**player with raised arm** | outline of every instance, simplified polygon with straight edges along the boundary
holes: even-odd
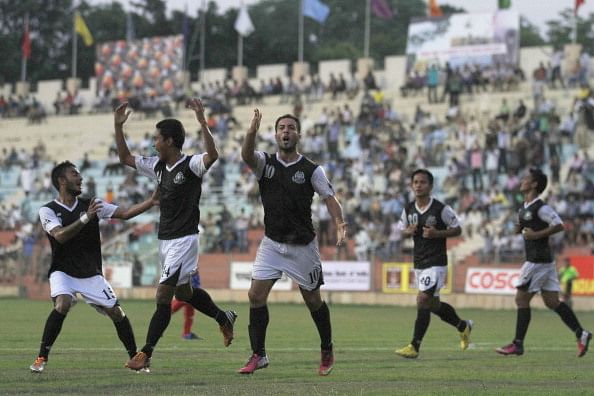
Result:
[[[76,293],[81,294],[85,301],[110,318],[114,323],[118,336],[131,358],[136,354],[136,344],[130,321],[120,306],[117,298],[110,284],[103,276],[99,219],[129,219],[151,208],[158,201],[155,193],[150,199],[126,209],[93,198],[89,199],[78,198],[81,193],[82,177],[74,164],[66,161],[57,165],[51,172],[52,185],[60,192],[57,198],[43,206],[39,211],[40,220],[50,242],[52,253],[49,273],[50,291],[54,307],[46,321],[38,356],[30,368],[33,373],[42,373],[48,361],[50,350],[61,331],[62,325],[71,307],[76,301]]]
[[[274,154],[255,151],[255,143],[262,116],[259,110],[255,108],[253,117],[242,146],[242,158],[255,174],[259,182],[259,188],[264,211],[265,236],[260,244],[253,267],[251,285],[248,294],[250,305],[249,332],[252,355],[238,373],[249,374],[268,366],[269,360],[265,350],[265,340],[269,317],[267,299],[273,285],[284,273],[296,282],[320,335],[321,345],[321,360],[318,373],[323,376],[328,375],[333,368],[334,360],[330,314],[328,307],[321,297],[320,286],[324,283],[318,243],[312,222],[311,204],[315,192],[325,203],[337,229],[337,246],[346,241],[347,225],[343,219],[342,209],[322,167],[312,162],[296,150],[301,137],[299,119],[291,115],[280,116],[275,122],[275,135],[278,151]]]
[[[157,123],[153,139],[158,155],[149,157],[131,155],[124,137],[123,126],[130,114],[125,103],[119,106],[114,112],[115,136],[120,162],[135,169],[141,174],[157,181],[160,189],[160,215],[158,235],[159,243],[159,253],[162,271],[156,293],[156,308],[149,325],[145,345],[125,366],[135,370],[148,367],[154,348],[168,326],[171,319],[171,302],[174,294],[177,299],[190,303],[195,309],[216,320],[223,335],[224,346],[229,346],[233,338],[233,329],[237,314],[232,311],[224,311],[219,308],[204,289],[191,287],[190,280],[193,273],[198,271],[198,256],[199,248],[198,227],[200,219],[199,203],[201,195],[202,178],[218,157],[218,151],[204,115],[204,108],[200,99],[191,99],[187,107],[193,110],[202,132],[206,152],[196,155],[186,155],[181,151],[185,140],[185,131],[181,121],[174,119],[165,119]]]

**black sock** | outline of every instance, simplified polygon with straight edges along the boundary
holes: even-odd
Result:
[[[332,350],[332,334],[330,317],[330,313],[326,303],[324,301],[319,309],[314,312],[310,312],[319,333],[321,341],[321,350]]]
[[[528,306],[528,308],[518,308],[517,312],[516,333],[514,343],[518,344],[522,344],[527,332],[528,327],[531,319],[531,310]]]
[[[157,304],[157,308],[152,317],[149,327],[146,339],[146,343],[142,350],[146,354],[151,357],[154,348],[168,326],[171,318],[171,304]]]
[[[56,339],[61,331],[62,325],[66,316],[53,309],[49,315],[46,321],[40,347],[39,355],[47,359],[51,348]]]
[[[264,306],[256,308],[250,308],[250,321],[248,329],[250,338],[250,344],[253,352],[261,356],[266,356],[265,347],[266,330],[269,322],[269,314],[267,305]]]
[[[431,311],[428,309],[417,309],[417,317],[415,323],[414,330],[413,339],[411,343],[417,351],[420,349],[420,345],[425,334],[429,326],[430,322],[430,318]]]
[[[564,323],[575,333],[578,338],[581,336],[583,329],[580,324],[575,314],[571,308],[564,302],[561,302],[555,310],[555,311],[561,318]]]
[[[200,288],[194,288],[193,293],[191,298],[188,302],[197,310],[202,313],[210,317],[215,319],[219,325],[224,325],[228,320],[224,312],[217,307],[208,293],[204,290]]]
[[[457,314],[455,310],[451,305],[447,303],[441,302],[439,307],[437,311],[433,312],[438,316],[445,322],[455,327],[460,331],[464,330],[466,326],[466,322],[462,321]]]
[[[117,331],[118,336],[120,340],[125,347],[128,354],[131,359],[136,353],[137,348],[134,335],[131,324],[127,316],[125,316],[122,320],[118,322],[113,322]]]

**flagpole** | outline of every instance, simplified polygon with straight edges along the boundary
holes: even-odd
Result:
[[[72,66],[71,64],[72,78],[74,79],[76,78],[77,70],[77,43],[76,20],[76,13],[79,11],[75,11],[75,12],[73,16],[72,31],[73,38],[72,36]]]
[[[576,9],[573,16],[572,37],[572,42],[574,45],[577,41],[577,9]]]
[[[367,58],[369,57],[370,32],[370,0],[366,0],[365,17],[365,21],[364,42],[364,57]]]
[[[303,56],[304,36],[303,38],[304,32],[304,27],[303,4],[303,0],[299,0],[299,5],[298,30],[298,61],[299,63],[303,63]]]
[[[21,73],[21,81],[26,81],[26,76],[27,60],[27,56],[24,55],[26,54],[22,54]],[[29,35],[29,13],[27,12],[25,16],[25,30],[27,35]]]
[[[186,32],[185,30],[185,26],[187,26],[187,17],[188,7],[186,2],[184,10],[184,15],[182,23],[183,44],[182,59],[182,70],[184,71],[188,70],[188,47],[189,43],[186,42],[187,38]]]
[[[238,34],[238,66],[242,66],[243,62],[243,37],[239,32]]]
[[[200,35],[200,80],[202,77],[202,75],[205,69],[205,45],[206,23],[206,14],[207,16],[206,0],[203,0],[202,5],[203,11],[201,20]]]

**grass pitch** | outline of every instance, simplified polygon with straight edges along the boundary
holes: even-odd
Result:
[[[246,304],[219,304],[224,308],[235,309],[239,315],[234,343],[228,348],[224,348],[217,324],[211,319],[196,313],[194,329],[204,340],[188,341],[181,339],[182,313],[176,313],[153,355],[151,374],[137,374],[123,367],[127,356],[109,319],[100,315],[84,303],[77,304],[70,313],[54,346],[46,370],[41,374],[31,374],[28,367],[36,356],[45,320],[51,309],[51,303],[13,299],[0,299],[0,395],[44,394],[95,395],[326,395],[458,394],[471,395],[535,394],[590,395],[594,393],[594,350],[582,358],[577,358],[574,337],[554,312],[534,310],[523,356],[499,357],[493,349],[511,341],[515,327],[515,311],[460,310],[460,314],[475,321],[471,348],[464,352],[459,349],[459,336],[455,329],[433,316],[418,359],[409,360],[398,357],[393,351],[410,342],[416,311],[413,307],[331,305],[336,361],[333,372],[327,377],[317,376],[319,360],[319,337],[305,305],[271,304],[267,344],[270,366],[251,375],[236,374],[250,354],[247,330],[249,311]],[[123,306],[131,320],[139,347],[143,346],[147,327],[155,305],[149,301],[123,301]],[[594,314],[577,313],[585,328],[594,329]]]

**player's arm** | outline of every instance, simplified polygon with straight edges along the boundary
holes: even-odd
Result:
[[[402,231],[402,235],[405,237],[413,237],[416,233],[418,228],[416,224],[410,224],[408,223],[408,219],[405,208],[404,210],[403,208],[401,216],[398,222],[398,228]]]
[[[537,215],[538,217],[549,225],[545,228],[541,230],[536,231],[530,228],[525,228],[521,231],[525,240],[532,240],[546,238],[552,235],[564,230],[564,226],[562,221],[558,214],[548,205],[544,205],[538,210]]]
[[[525,240],[533,240],[545,238],[564,230],[563,224],[557,224],[555,225],[549,225],[548,227],[538,231],[536,231],[530,228],[524,228],[522,231]]]
[[[338,246],[345,242],[347,238],[347,224],[344,220],[342,208],[339,202],[335,196],[334,190],[325,173],[324,169],[319,165],[314,171],[312,175],[311,181],[314,191],[318,194],[325,204],[332,219],[336,225],[337,239],[336,245]]]
[[[423,226],[423,238],[448,238],[460,236],[462,232],[462,229],[458,218],[456,214],[450,206],[445,206],[442,211],[441,215],[442,221],[446,224],[447,228],[443,230],[439,230],[432,226],[431,227],[427,226]]]
[[[159,205],[159,189],[157,188],[150,198],[138,204],[133,205],[128,208],[117,207],[111,216],[111,218],[115,218],[125,220],[127,220],[147,211],[154,206]]]
[[[329,212],[336,226],[337,238],[336,246],[342,245],[346,241],[347,237],[348,224],[344,220],[342,208],[336,197],[332,195],[327,197],[324,201]]]
[[[194,98],[188,102],[187,107],[195,112],[196,118],[201,128],[203,138],[206,150],[206,153],[203,158],[204,165],[206,169],[209,169],[218,158],[219,154],[217,149],[211,132],[204,114],[204,106],[200,99]]]
[[[87,223],[97,217],[97,211],[101,209],[103,202],[97,201],[93,198],[86,212],[79,219],[65,227],[58,225],[54,227],[48,232],[53,238],[61,244],[64,244],[78,234]],[[42,225],[45,221],[42,217]]]
[[[257,158],[255,154],[255,145],[256,137],[258,130],[260,126],[262,115],[259,110],[256,108],[248,130],[244,139],[242,146],[241,154],[242,158],[247,165],[252,169],[256,169],[258,164]]]
[[[118,106],[114,112],[114,124],[116,144],[118,152],[120,163],[131,167],[136,168],[134,156],[130,152],[126,141],[124,136],[123,127],[131,112],[131,110],[127,110],[128,103],[123,103]]]
[[[429,227],[425,226],[423,229],[423,236],[426,238],[445,238],[456,237],[462,234],[462,230],[460,226],[451,228],[448,228],[444,230],[438,230],[433,227]]]

